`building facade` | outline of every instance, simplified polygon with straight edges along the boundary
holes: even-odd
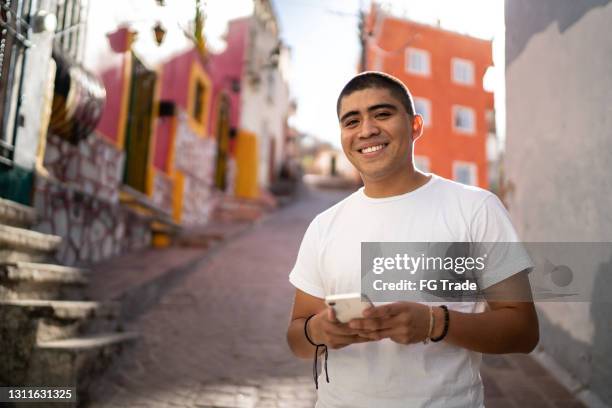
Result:
[[[591,0],[579,2],[568,0],[514,0],[506,2],[506,57],[507,129],[505,163],[505,201],[523,241],[583,243],[608,243],[612,241],[612,219],[609,212],[612,187],[610,180],[612,149],[612,118],[610,114],[612,103],[612,37],[608,34],[612,18],[612,3],[608,0]],[[584,261],[574,278],[585,291],[580,302],[538,302],[541,332],[539,350],[543,358],[554,363],[554,373],[565,373],[566,383],[588,406],[612,406],[612,332],[610,322],[612,283],[611,277],[612,251],[606,250]]]
[[[254,10],[251,16],[231,21],[228,27],[227,37],[227,49],[222,53],[211,56],[211,68],[216,84],[229,84],[232,91],[228,98],[236,106],[232,111],[231,124],[237,129],[232,148],[236,155],[236,169],[235,192],[240,197],[253,198],[259,196],[259,188],[268,188],[278,178],[285,159],[285,142],[288,134],[287,119],[292,110],[287,79],[289,60],[289,49],[281,42],[277,18],[271,2],[267,0],[255,0]]]
[[[374,3],[369,13],[365,18],[363,69],[386,72],[398,78],[407,85],[414,97],[416,111],[423,116],[425,125],[423,137],[416,142],[414,153],[416,167],[467,184],[488,188],[490,183],[488,173],[489,163],[486,150],[488,134],[494,133],[493,94],[483,88],[483,76],[492,63],[492,41],[478,39],[439,28],[395,17],[387,14]]]
[[[39,218],[33,229],[63,237],[57,260],[67,264],[87,263],[154,244],[165,244],[169,235],[181,227],[206,224],[216,201],[214,173],[217,150],[216,126],[209,123],[212,117],[218,121],[219,114],[211,114],[213,85],[207,66],[207,52],[191,38],[193,15],[179,17],[166,12],[164,2],[131,3],[121,2],[50,1],[37,2],[34,9],[28,1],[2,1],[3,17],[15,27],[1,32],[11,51],[2,67],[2,168],[0,172],[1,197],[35,207]]]

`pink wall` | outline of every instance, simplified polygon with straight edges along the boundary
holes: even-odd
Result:
[[[176,56],[171,59],[164,64],[161,78],[162,82],[160,96],[161,100],[169,100],[173,101],[184,110],[187,110],[188,102],[189,83],[191,68],[193,63],[199,63],[199,58],[196,51],[192,49]]]
[[[101,76],[106,90],[106,100],[102,115],[97,127],[97,131],[111,141],[116,143],[118,138],[118,129],[121,110],[121,90],[123,89],[124,83],[122,76],[123,67],[117,67],[110,70],[103,72]]]
[[[220,92],[225,91],[229,97],[231,105],[230,110],[230,125],[236,129],[239,127],[240,109],[240,92],[232,92],[231,87],[232,79],[236,79],[241,84],[245,55],[246,44],[250,19],[248,17],[231,21],[228,26],[227,43],[227,49],[222,53],[210,56],[208,65],[213,84],[213,98],[211,106],[211,112],[209,124],[209,133],[214,135],[217,132],[215,128],[219,97]]]
[[[216,55],[210,54],[204,69],[210,77],[212,84],[212,98],[210,108],[207,133],[216,138],[216,127],[219,96],[223,91],[229,96],[231,105],[230,110],[230,126],[237,128],[239,124],[240,106],[240,93],[231,91],[231,79],[234,78],[240,83],[242,76],[243,65],[249,19],[244,18],[233,21],[229,23],[227,39],[228,47],[224,52]],[[177,106],[184,110],[188,109],[189,82],[192,63],[201,63],[198,52],[194,49],[176,56],[168,61],[164,66],[161,79],[162,83],[160,95],[161,100],[173,101]],[[169,150],[171,146],[172,130],[171,119],[160,117],[156,128],[156,140],[154,158],[154,166],[159,170],[168,171]]]
[[[199,63],[199,57],[195,50],[190,50],[172,58],[164,64],[161,77],[160,101],[171,101],[175,103],[176,107],[187,111],[188,103],[189,81],[192,64]],[[169,116],[160,116],[157,121],[155,133],[155,142],[153,162],[154,167],[162,171],[169,172],[169,153],[172,141],[173,119]]]
[[[100,74],[106,91],[106,100],[101,119],[97,127],[97,131],[111,141],[116,143],[118,139],[120,118],[121,114],[122,95],[125,84],[123,76],[124,67],[126,62],[129,38],[128,28],[121,27],[106,36],[110,46],[108,53],[109,60],[117,61],[111,68],[104,71]],[[113,54],[118,55],[117,59]]]
[[[248,35],[249,17],[230,21],[228,28],[227,41],[228,45],[225,51],[219,54],[210,54],[204,69],[208,72],[213,85],[208,124],[208,131],[210,135],[216,136],[216,125],[219,96],[223,91],[229,96],[231,105],[230,110],[230,125],[234,128],[239,128],[240,108],[240,92],[231,91],[232,79],[236,80],[240,85],[242,78],[246,45]],[[187,110],[188,105],[189,83],[191,68],[193,63],[201,63],[196,50],[192,49],[174,57],[164,64],[161,76],[160,100],[172,101],[183,110]],[[126,54],[124,54],[120,65],[102,73],[102,79],[107,92],[106,104],[97,130],[111,141],[116,142],[118,137],[122,90],[125,85],[123,78],[123,70]],[[159,117],[155,129],[155,142],[153,162],[155,168],[164,171],[168,171],[169,150],[171,146],[172,128],[172,120],[168,117]],[[127,43],[126,31],[119,29],[110,39],[115,52],[120,51]]]

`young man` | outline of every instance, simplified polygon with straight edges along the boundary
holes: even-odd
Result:
[[[539,341],[538,324],[526,272],[533,265],[524,251],[500,263],[480,281],[485,293],[528,294],[525,301],[487,299],[487,302],[450,302],[442,307],[413,302],[387,303],[368,309],[362,318],[343,324],[337,321],[332,310],[326,307],[323,297],[333,294],[361,292],[361,242],[517,242],[518,238],[500,201],[492,194],[479,188],[466,186],[415,169],[413,163],[413,143],[422,134],[423,118],[415,112],[412,98],[406,87],[397,79],[379,72],[367,72],[358,75],[348,82],[338,97],[337,110],[344,153],[361,174],[365,186],[316,217],[306,231],[289,281],[297,288],[287,338],[293,353],[300,358],[313,358],[316,344],[325,344],[329,350],[329,381],[319,380],[317,407],[483,407],[483,392],[479,369],[482,353],[529,353]]]

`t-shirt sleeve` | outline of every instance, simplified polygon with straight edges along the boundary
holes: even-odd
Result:
[[[519,238],[510,220],[509,214],[497,196],[491,194],[484,201],[474,215],[470,228],[472,240],[478,246],[478,256],[485,256],[485,268],[479,278],[479,286],[483,289],[493,285],[523,270],[530,272],[534,265],[528,253]]]
[[[307,228],[300,246],[296,262],[292,270],[289,275],[289,281],[298,289],[313,296],[320,298],[325,298],[325,293],[320,273],[319,262],[319,235],[317,218],[315,218]]]

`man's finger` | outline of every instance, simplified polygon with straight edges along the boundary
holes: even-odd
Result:
[[[332,307],[328,307],[327,310],[328,310],[327,317],[330,322],[336,322],[337,320],[336,318],[334,309]]]
[[[355,319],[351,320],[348,324],[350,328],[367,331],[371,331],[385,329],[393,327],[394,325],[392,318],[365,318],[361,319]]]
[[[394,303],[372,307],[364,310],[363,314],[365,318],[387,318],[395,315],[400,313],[407,308],[407,302],[396,302]]]
[[[359,330],[354,329],[350,327],[344,323],[338,323],[330,322],[325,328],[326,332],[333,335],[337,335],[350,336],[358,334]]]
[[[397,335],[401,334],[399,328],[396,327],[390,328],[376,331],[363,334],[367,337],[372,340],[380,340],[386,338],[390,338]]]
[[[334,337],[333,342],[334,346],[341,346],[343,347],[351,344],[368,342],[373,341],[373,339],[366,337],[362,335],[354,335],[352,336],[340,336]]]

